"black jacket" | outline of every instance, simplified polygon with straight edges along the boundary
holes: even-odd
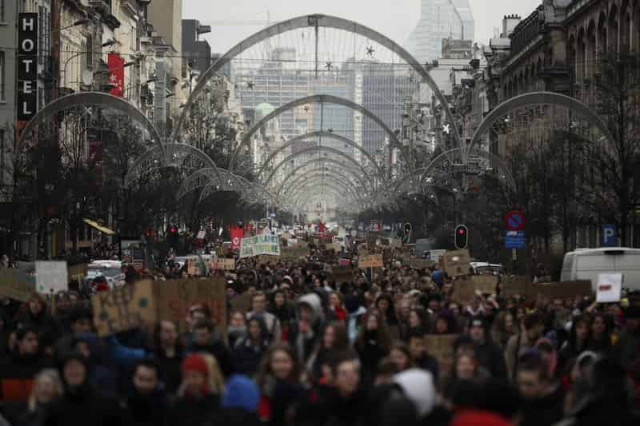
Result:
[[[150,395],[142,395],[134,390],[126,400],[126,420],[127,426],[163,426],[167,425],[168,401],[164,392],[158,390]]]
[[[201,426],[212,423],[215,419],[218,413],[219,407],[219,396],[210,394],[202,398],[197,398],[181,397],[176,401],[170,411],[168,425],[173,426]]]
[[[225,378],[226,377],[230,377],[235,371],[235,366],[230,352],[221,340],[215,340],[214,342],[208,345],[201,346],[194,343],[191,344],[188,353],[197,353],[204,352],[213,355],[216,359]]]
[[[523,400],[521,406],[522,421],[519,426],[550,426],[563,419],[564,391],[559,383],[554,391],[544,397],[533,400]]]
[[[53,404],[46,416],[43,426],[125,426],[125,419],[123,411],[120,407],[116,399],[104,398],[88,384],[74,390],[66,390],[64,394],[57,403]]]
[[[268,344],[265,342],[257,347],[251,344],[250,339],[246,338],[238,342],[232,353],[233,360],[237,372],[244,375],[251,377],[255,375],[257,371],[263,356],[267,350]]]
[[[488,341],[481,344],[476,344],[474,348],[476,358],[479,364],[489,371],[494,378],[507,378],[507,373],[504,358],[504,353],[498,346],[491,342]]]

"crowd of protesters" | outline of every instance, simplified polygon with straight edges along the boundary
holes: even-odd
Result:
[[[640,302],[630,293],[620,303],[603,305],[582,297],[560,300],[530,300],[503,296],[499,285],[496,295],[478,295],[472,303],[462,305],[451,299],[456,282],[436,267],[419,269],[391,256],[374,274],[353,267],[351,276],[337,283],[332,270],[337,260],[334,255],[317,255],[295,260],[260,263],[238,262],[238,269],[227,277],[228,318],[226,328],[217,327],[206,304],[194,304],[185,314],[186,330],[167,319],[109,337],[96,336],[90,301],[71,290],[51,300],[35,294],[25,303],[5,298],[0,300],[0,425],[27,426],[119,425],[134,426],[283,425],[453,425],[640,425]],[[453,335],[450,359],[437,361],[425,337]],[[182,275],[178,265],[167,265],[163,272],[155,271],[156,280]]]

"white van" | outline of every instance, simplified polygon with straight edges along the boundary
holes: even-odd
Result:
[[[591,280],[594,291],[597,284],[599,274],[604,273],[619,273],[623,274],[623,287],[633,290],[640,290],[640,249],[627,248],[621,247],[615,247],[611,248],[585,249],[579,249],[575,251],[566,253],[564,257],[561,275],[561,281],[585,280]]]

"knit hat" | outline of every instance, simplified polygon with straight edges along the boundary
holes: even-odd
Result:
[[[252,413],[256,412],[258,408],[260,397],[259,391],[255,383],[245,375],[235,374],[230,377],[226,385],[225,390],[220,403],[222,408],[239,408]]]
[[[181,368],[183,372],[190,371],[195,371],[199,372],[206,377],[210,376],[209,375],[209,369],[206,362],[203,357],[197,354],[192,354],[185,358],[181,364]]]
[[[399,385],[405,395],[414,405],[420,417],[424,417],[432,411],[436,401],[436,392],[433,381],[433,376],[429,372],[418,369],[410,369],[395,375],[394,382]]]
[[[510,421],[499,415],[488,411],[466,411],[455,416],[450,426],[511,426],[512,424]]]

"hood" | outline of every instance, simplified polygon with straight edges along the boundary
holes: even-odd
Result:
[[[313,323],[315,324],[323,319],[322,304],[321,300],[319,295],[315,293],[309,293],[299,298],[297,305],[298,307],[304,303],[312,308],[313,316]]]
[[[102,364],[104,360],[106,353],[105,348],[102,342],[95,333],[78,333],[74,335],[73,344],[75,345],[76,342],[81,341],[85,342],[88,344],[91,355],[89,360],[90,364],[97,365]]]
[[[221,401],[221,408],[239,408],[252,413],[257,411],[260,397],[259,391],[256,384],[246,376],[235,374],[228,379]]]
[[[424,417],[430,413],[434,408],[436,397],[436,393],[431,373],[418,369],[411,369],[400,373],[395,376],[394,380],[400,387],[406,396],[415,406],[419,416]]]

